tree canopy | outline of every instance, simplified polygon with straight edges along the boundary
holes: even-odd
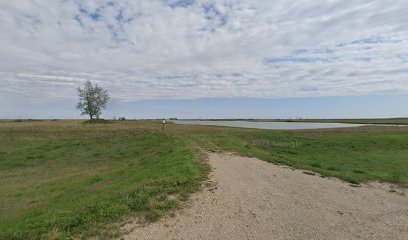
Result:
[[[82,88],[78,86],[78,90],[79,101],[76,107],[77,109],[81,110],[81,115],[89,115],[91,121],[95,116],[98,120],[103,111],[101,110],[105,109],[110,98],[108,92],[97,85],[97,84],[93,85],[91,81],[87,80],[84,84]]]

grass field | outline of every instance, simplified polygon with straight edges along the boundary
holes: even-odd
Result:
[[[178,207],[180,200],[185,200],[188,194],[197,190],[200,182],[206,175],[206,166],[198,159],[199,155],[182,139],[176,136],[126,124],[115,124],[100,126],[85,126],[77,122],[51,122],[19,123],[1,122],[0,127],[0,176],[1,180],[0,193],[0,239],[47,239],[55,236],[59,239],[66,239],[72,235],[81,238],[101,233],[101,229],[108,229],[101,235],[110,238],[115,231],[105,227],[108,224],[122,219],[133,212],[140,212],[150,220],[155,220],[165,211]],[[169,194],[179,197],[169,199]]]
[[[324,176],[336,177],[351,183],[356,183],[375,180],[396,183],[402,186],[408,186],[408,128],[376,127],[366,127],[356,129],[297,131],[276,131],[238,130],[234,129],[214,132],[202,131],[200,140],[202,145],[206,145],[209,149],[231,151],[244,155],[259,158],[277,164],[281,164],[300,169],[310,170],[319,173]],[[198,138],[191,134],[189,137]]]
[[[1,121],[0,126],[0,177],[2,183],[0,187],[0,236],[5,239],[46,238],[53,234],[58,235],[62,239],[72,235],[81,237],[95,235],[110,236],[116,232],[106,227],[135,213],[141,214],[154,221],[163,213],[179,206],[188,194],[197,190],[200,182],[206,177],[207,169],[200,159],[198,148],[214,151],[219,150],[236,152],[242,155],[253,156],[274,163],[287,165],[297,168],[315,171],[325,176],[332,176],[354,183],[376,180],[396,183],[402,186],[408,186],[408,127],[365,127],[359,128],[292,131],[269,131],[265,130],[168,124],[162,134],[160,122],[146,122],[126,121],[103,125],[83,125],[78,121],[56,121],[14,122]]]

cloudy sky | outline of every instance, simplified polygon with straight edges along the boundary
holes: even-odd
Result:
[[[88,78],[109,90],[112,101],[104,116],[155,117],[169,116],[190,117],[383,117],[408,116],[408,1],[402,0],[332,0],[322,1],[308,0],[296,1],[274,0],[152,0],[146,1],[17,0],[0,2],[0,118],[36,117],[49,118],[80,117],[76,109],[76,88]]]

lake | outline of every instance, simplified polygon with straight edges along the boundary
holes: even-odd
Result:
[[[357,127],[369,125],[373,124],[356,124],[334,123],[322,123],[300,122],[265,122],[243,121],[211,121],[189,120],[174,120],[173,122],[177,124],[197,125],[214,126],[234,127],[243,128],[267,129],[280,130],[293,130],[312,129],[335,128],[342,128]]]

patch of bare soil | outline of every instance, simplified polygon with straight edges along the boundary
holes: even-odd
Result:
[[[247,158],[229,154],[209,153],[209,160],[213,170],[210,177],[210,184],[205,184],[202,192],[193,195],[187,207],[177,212],[176,216],[168,216],[157,222],[144,226],[134,223],[130,223],[123,226],[123,230],[129,232],[122,238],[127,239],[184,239],[188,240],[197,239],[357,239],[408,239],[408,198],[405,189],[400,189],[388,184],[365,184],[360,187],[352,187],[347,183],[335,179],[323,178],[316,175],[306,174],[302,171],[275,165],[253,158]]]

